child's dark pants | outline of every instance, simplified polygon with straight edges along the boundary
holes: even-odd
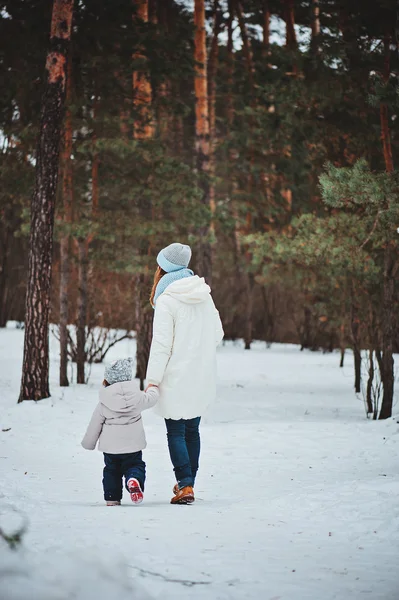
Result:
[[[125,476],[125,485],[130,478],[136,478],[139,482],[142,490],[144,491],[144,486],[146,474],[146,467],[145,463],[142,459],[142,452],[120,454],[114,454],[104,453],[104,459],[105,465],[103,473],[104,500],[109,501],[120,501],[122,498],[123,488],[122,477]]]

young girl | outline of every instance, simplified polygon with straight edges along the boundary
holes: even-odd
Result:
[[[104,496],[107,506],[116,506],[121,504],[123,487],[122,479],[124,475],[126,488],[130,494],[133,504],[140,504],[143,500],[143,495],[145,479],[145,463],[142,458],[142,451],[146,446],[145,434],[142,422],[141,412],[154,406],[159,398],[158,386],[153,385],[145,392],[138,391],[136,383],[132,381],[132,372],[133,358],[117,360],[106,367],[103,384],[104,388],[99,392],[99,402],[94,412],[81,445],[88,450],[94,450],[98,440],[98,449],[103,452],[105,465],[103,473],[103,480]]]

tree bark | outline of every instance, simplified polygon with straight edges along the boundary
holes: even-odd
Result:
[[[381,140],[382,139],[384,159],[385,163],[386,171],[390,173],[394,170],[393,160],[392,155],[391,138],[389,124],[389,120],[388,107],[386,103],[381,103],[380,108]],[[391,37],[387,34],[384,38],[384,64],[383,79],[386,85],[388,83],[390,74],[390,47]]]
[[[10,230],[7,224],[7,215],[4,224],[4,238],[2,235],[1,244],[2,255],[0,267],[0,327],[5,327],[8,321],[7,310],[8,288],[9,290],[8,279],[8,273],[7,271],[9,255]]]
[[[253,317],[252,313],[253,307],[253,294],[254,284],[253,277],[249,274],[249,269],[251,261],[251,255],[247,246],[244,250],[244,257],[241,276],[245,298],[245,303],[246,307],[245,314],[244,334],[245,348],[250,350],[252,341],[252,337]],[[243,50],[247,68],[250,96],[250,106],[254,111],[256,108],[255,85],[255,69],[252,48],[250,39],[248,35],[241,4],[238,0],[235,5],[243,45]],[[253,149],[252,139],[254,127],[254,118],[252,114],[249,119],[249,124],[251,143],[250,145],[249,156],[250,167],[247,179],[247,193],[249,198],[252,198],[253,187],[254,147]],[[242,232],[247,235],[251,232],[252,224],[252,214],[248,208],[246,216],[246,223],[241,227],[241,231],[235,232],[239,237]]]
[[[318,52],[319,48],[320,24],[320,9],[319,0],[312,0],[312,13],[311,32],[312,30],[311,44],[314,50],[314,51]]]
[[[394,295],[394,276],[395,260],[394,249],[389,241],[384,251],[383,285],[382,320],[382,369],[381,376],[384,390],[383,397],[379,419],[385,419],[391,417],[392,413],[394,383],[393,334],[394,336],[393,319]],[[391,145],[391,139],[388,118],[388,108],[386,104],[382,103],[380,108],[381,122],[381,132],[383,144],[383,148],[386,171],[391,174],[394,169]],[[388,83],[390,75],[390,35],[386,34],[384,38],[384,68],[383,77],[386,84]]]
[[[393,322],[394,290],[394,250],[388,245],[384,253],[383,297],[382,330],[382,370],[381,375],[383,383],[383,397],[379,419],[385,419],[392,416],[392,412],[394,385],[394,369],[393,346],[393,337],[394,333]]]
[[[296,0],[285,0],[286,5],[285,10],[286,32],[286,45],[288,49],[293,50],[297,50],[297,41],[295,29],[295,9],[294,5]]]
[[[142,67],[133,71],[133,102],[136,115],[134,122],[134,139],[148,139],[154,136],[151,109],[152,91],[151,84],[147,69],[147,60],[142,49],[140,48],[133,54],[133,60],[142,62]],[[134,22],[138,25],[148,22],[149,15],[148,4],[148,0],[134,0],[135,11],[133,17]]]
[[[239,223],[238,204],[236,197],[238,185],[236,178],[236,169],[237,153],[236,149],[233,145],[234,109],[233,89],[234,83],[234,63],[235,61],[233,43],[233,24],[235,12],[234,7],[234,0],[229,0],[228,5],[229,15],[228,20],[227,61],[227,85],[226,108],[227,124],[228,128],[229,148],[228,154],[229,158],[228,199],[231,208],[231,212],[234,222],[234,260],[236,265],[235,274],[235,293],[233,296],[233,306],[235,311],[232,318],[233,322],[237,320],[237,309],[242,291],[242,277],[240,227]]]
[[[36,157],[36,175],[35,188],[31,204],[30,243],[26,303],[24,353],[20,396],[18,402],[25,400],[38,400],[50,396],[49,379],[48,329],[52,264],[53,234],[56,191],[57,187],[59,149],[62,126],[66,86],[66,68],[67,56],[70,43],[73,8],[73,0],[54,0],[51,25],[50,44],[46,62],[46,87],[42,101],[39,136]]]
[[[136,288],[135,294],[136,310],[136,342],[137,346],[136,365],[136,377],[140,382],[140,389],[144,390],[144,384],[147,369],[152,337],[153,310],[148,300],[149,293],[146,292],[150,286],[148,274],[144,273],[135,278]]]
[[[244,340],[246,350],[250,350],[251,348],[253,329],[253,299],[254,279],[252,275],[246,273],[245,279],[246,303],[245,325]]]
[[[219,51],[218,38],[220,30],[220,17],[218,13],[218,0],[214,0],[214,14],[213,35],[209,57],[208,76],[208,84],[209,88],[208,97],[209,107],[208,105],[209,119],[209,170],[210,180],[209,199],[211,215],[211,223],[210,228],[213,235],[215,231],[214,218],[216,208],[215,191],[215,157],[216,135],[216,76],[218,64],[218,57]]]
[[[196,156],[196,165],[202,197],[202,202],[206,208],[210,210],[210,194],[209,165],[210,149],[208,103],[207,78],[207,62],[205,16],[205,5],[204,0],[195,0],[194,13],[195,36],[194,43],[195,75],[195,126],[196,140],[195,144]],[[211,284],[212,274],[212,262],[211,245],[209,239],[209,225],[205,224],[199,228],[200,239],[198,255],[198,269],[201,275],[205,277],[208,283]]]
[[[246,63],[249,82],[251,90],[252,104],[254,100],[253,94],[254,92],[254,80],[255,70],[253,58],[253,54],[244,19],[242,7],[240,2],[236,2],[236,11],[242,39],[243,45],[243,50]]]
[[[148,270],[146,266],[143,272],[135,276],[136,332],[136,376],[140,381],[140,388],[143,389],[148,364],[152,333],[153,310],[149,303],[150,279]],[[144,49],[139,48],[134,56],[141,59],[141,70],[133,72],[133,88],[134,92],[133,103],[136,113],[135,123],[133,133],[135,139],[144,140],[149,140],[153,138],[154,130],[151,111],[152,93],[151,81]],[[149,21],[148,0],[134,0],[136,9],[134,18],[138,26]],[[152,215],[151,202],[140,199],[139,212],[146,221]],[[142,250],[142,257],[152,254],[151,240]]]
[[[373,405],[372,390],[374,378],[374,363],[373,354],[374,354],[373,350],[369,350],[369,375],[367,383],[366,398],[367,410],[367,414],[373,414]]]
[[[359,336],[359,332],[360,322],[358,317],[356,308],[352,301],[351,314],[351,331],[353,344],[354,362],[355,377],[355,381],[354,385],[356,394],[361,392],[361,357]]]
[[[78,238],[78,289],[77,312],[77,320],[76,335],[77,351],[76,355],[77,363],[77,384],[85,384],[86,343],[87,306],[88,276],[88,246],[87,239],[83,238]]]
[[[61,387],[69,386],[67,371],[68,361],[68,319],[69,315],[68,298],[68,293],[70,269],[70,233],[67,231],[61,235],[60,244],[60,288],[59,292],[60,308],[59,320],[60,338],[60,369],[59,378]],[[73,189],[72,186],[72,163],[71,159],[72,149],[72,117],[70,105],[71,101],[71,61],[69,56],[67,69],[68,73],[66,89],[66,111],[64,125],[64,144],[61,157],[62,177],[62,187],[63,219],[67,226],[72,222]]]
[[[341,323],[339,336],[340,352],[340,368],[344,368],[344,362],[346,346],[345,339],[345,325]]]
[[[262,48],[263,54],[266,58],[268,56],[270,47],[270,17],[271,17],[269,4],[268,0],[263,0],[263,33]]]

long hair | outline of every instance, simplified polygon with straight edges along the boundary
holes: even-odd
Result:
[[[153,307],[154,307],[154,299],[156,291],[157,286],[160,280],[166,273],[162,268],[158,266],[155,272],[153,284],[150,296],[150,302]]]

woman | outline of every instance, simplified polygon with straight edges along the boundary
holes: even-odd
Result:
[[[155,309],[153,336],[147,373],[148,387],[155,385],[160,387],[160,398],[154,410],[165,419],[169,450],[177,482],[171,504],[188,504],[194,501],[194,483],[198,468],[200,449],[199,427],[201,416],[216,394],[216,347],[223,338],[223,330],[219,315],[212,300],[210,288],[203,279],[195,275],[188,267],[191,257],[190,246],[174,243],[160,251],[157,258],[158,268],[155,274],[150,300]]]

